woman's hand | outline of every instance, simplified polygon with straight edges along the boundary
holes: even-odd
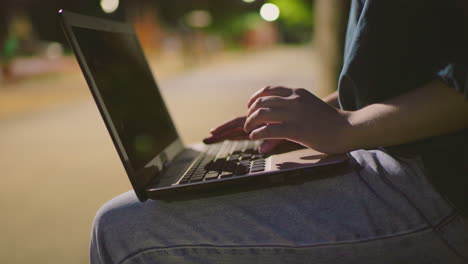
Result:
[[[349,144],[346,133],[352,127],[347,120],[348,112],[342,111],[331,106],[304,89],[294,89],[283,87],[266,87],[253,95],[248,104],[249,109],[244,126],[244,136],[248,135],[250,139],[254,140],[259,139],[286,139],[295,142],[324,153],[341,153],[349,150]],[[242,123],[239,121],[238,125]]]
[[[328,103],[321,100],[304,89],[293,89],[282,87],[266,87],[253,95],[248,104],[249,109],[248,115],[235,118],[226,122],[210,131],[212,135],[204,140],[204,143],[209,144],[227,140],[265,139],[260,148],[260,152],[265,153],[273,151],[277,146],[286,141],[292,141],[311,148],[327,153],[338,153],[346,150],[342,141],[346,142],[344,136],[344,127],[349,127],[345,117],[346,113],[333,107]],[[320,140],[327,139],[327,143],[318,141],[319,139],[309,138],[320,134]],[[331,101],[336,101],[337,93],[330,95]],[[293,131],[296,129],[308,129],[314,131]],[[333,123],[335,127],[327,127]],[[327,120],[329,115],[331,119]]]
[[[241,117],[230,121],[212,131],[213,136],[205,140],[206,144],[228,139],[267,139],[264,144],[272,146],[269,150],[273,149],[282,140],[289,140],[325,153],[340,153],[356,149],[382,147],[402,144],[435,136],[460,131],[468,128],[468,104],[462,95],[439,80],[433,80],[400,96],[369,105],[356,111],[350,112],[340,110],[330,105],[331,102],[336,102],[337,94],[334,94],[327,99],[328,103],[323,101],[304,89],[293,89],[282,87],[267,87],[255,93],[249,101],[247,117]]]
[[[209,144],[216,143],[225,140],[245,140],[249,139],[249,135],[244,131],[244,127],[246,119],[246,115],[241,117],[238,117],[228,121],[221,125],[215,128],[210,131],[212,135],[210,137],[203,139],[204,143]],[[272,151],[284,140],[280,140],[276,139],[277,140],[265,140],[261,145],[259,151],[263,153],[267,153]]]

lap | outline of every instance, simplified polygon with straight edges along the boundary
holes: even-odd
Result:
[[[390,263],[424,248],[421,257],[433,251],[432,261],[443,260],[438,258],[449,258],[458,259],[455,252],[441,238],[434,227],[444,222],[455,221],[454,211],[432,188],[425,178],[419,163],[414,160],[397,160],[381,151],[356,151],[351,154],[359,167],[345,173],[318,178],[300,185],[290,185],[246,192],[175,202],[151,201],[140,203],[132,191],[115,198],[102,207],[96,217],[93,230],[91,258],[120,263],[146,263],[145,260],[152,259],[151,263],[167,263],[187,261],[198,263],[247,263],[261,261],[276,263],[302,263],[313,257],[320,263],[338,263],[336,258],[340,258],[340,263],[354,263],[363,259],[382,258],[382,247],[389,253],[384,257]],[[393,254],[391,249],[399,250],[399,254]]]

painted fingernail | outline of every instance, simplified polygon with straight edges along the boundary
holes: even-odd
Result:
[[[204,139],[203,138],[203,142],[206,144],[212,143],[214,141],[214,137],[209,137]]]
[[[262,154],[266,154],[270,152],[271,151],[271,147],[268,145],[261,145],[259,151]]]
[[[261,144],[259,148],[259,152],[263,154],[269,151],[269,144],[265,142]]]
[[[265,153],[264,148],[263,146],[260,146],[258,151],[260,152],[258,153],[264,154]]]

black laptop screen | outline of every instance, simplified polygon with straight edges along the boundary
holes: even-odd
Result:
[[[142,168],[177,138],[177,134],[164,103],[153,78],[150,70],[147,65],[146,60],[134,34],[92,30],[85,28],[73,27],[73,31],[79,44],[81,50],[101,96],[131,163],[134,170],[138,170]]]

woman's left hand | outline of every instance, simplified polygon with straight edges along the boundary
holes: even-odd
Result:
[[[324,153],[342,153],[348,151],[349,142],[347,140],[347,132],[351,126],[347,120],[348,112],[340,110],[329,105],[305,89],[294,89],[283,87],[266,87],[253,95],[249,101],[248,106],[249,110],[244,127],[245,132],[249,134],[249,138],[253,140],[260,139],[287,139]]]

